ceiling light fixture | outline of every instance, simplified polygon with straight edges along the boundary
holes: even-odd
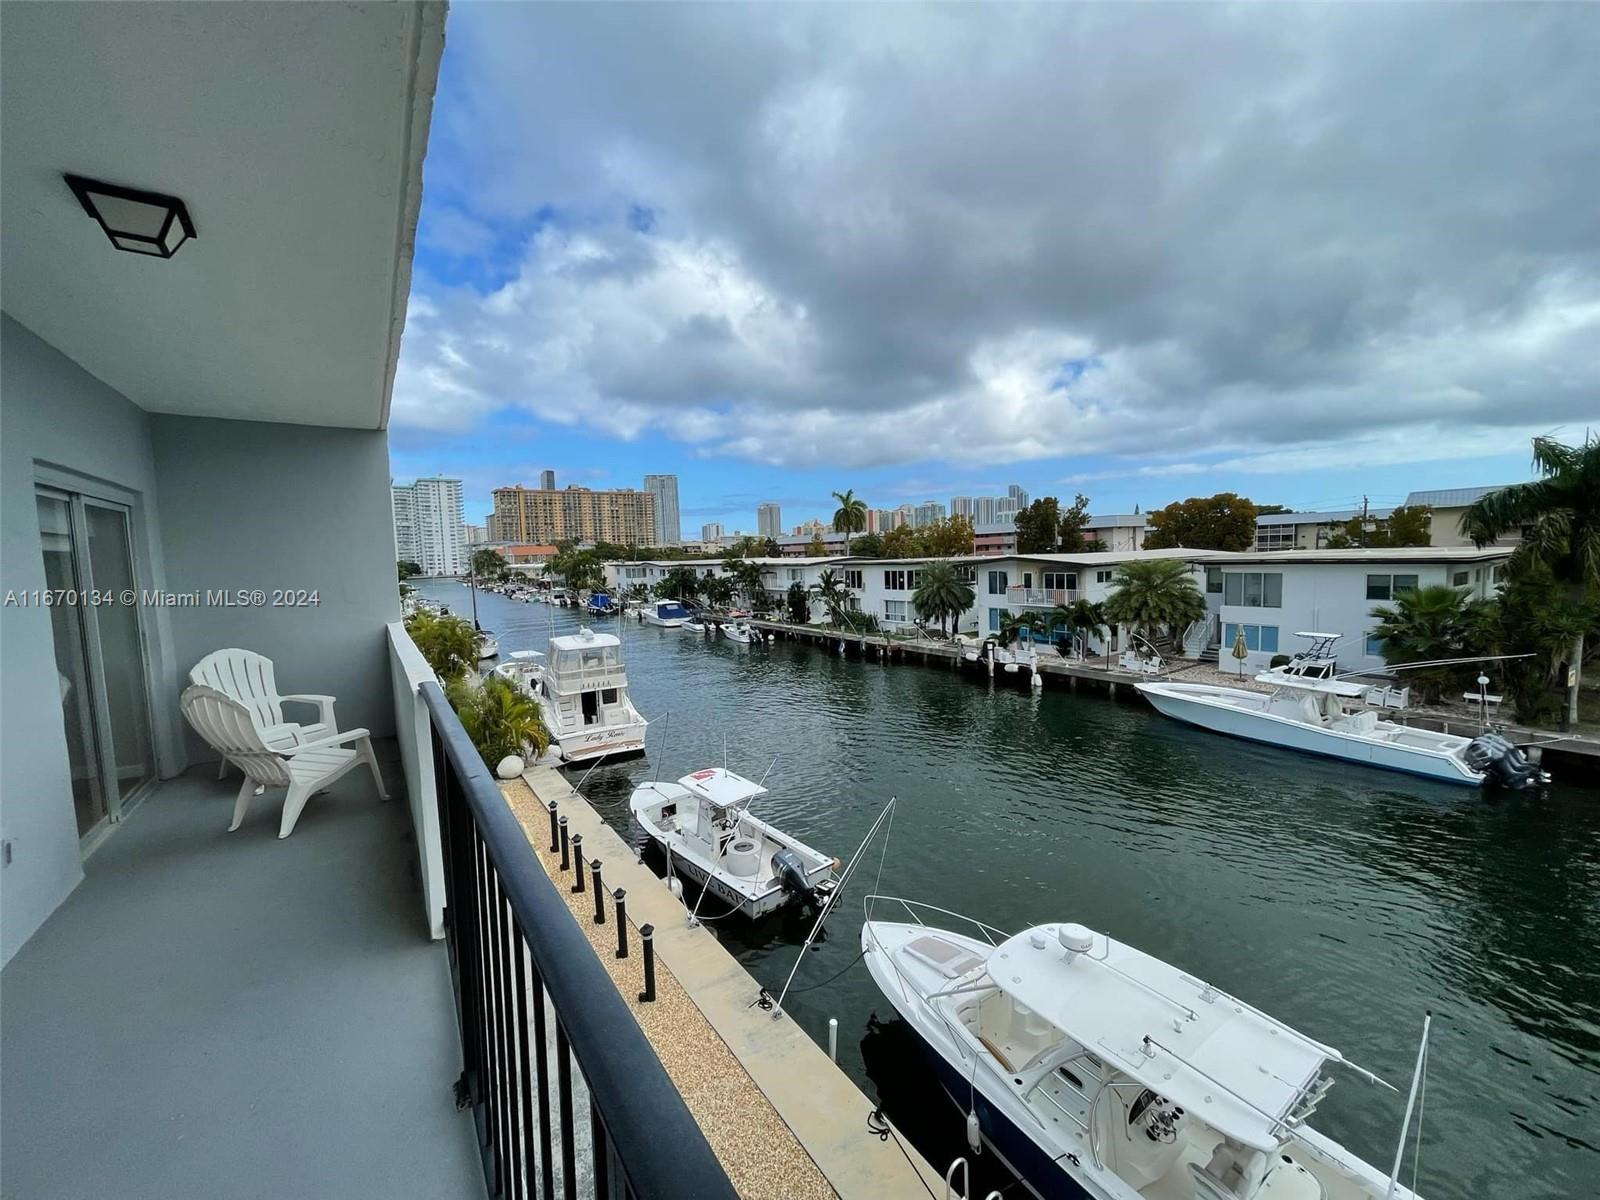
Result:
[[[122,251],[170,259],[182,244],[196,236],[194,225],[183,202],[174,197],[94,180],[67,173],[64,178],[86,212],[97,221],[115,247]]]

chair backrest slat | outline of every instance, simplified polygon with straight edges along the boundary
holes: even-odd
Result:
[[[255,652],[237,648],[230,648],[212,652],[197,663],[190,673],[192,683],[208,686],[247,706],[260,724],[268,726],[285,723],[282,707],[276,688],[274,668],[271,660]]]
[[[288,786],[290,779],[286,759],[266,745],[256,721],[246,706],[222,691],[204,684],[196,684],[185,690],[180,701],[180,707],[189,722],[209,745],[244,770],[252,780],[270,786]]]

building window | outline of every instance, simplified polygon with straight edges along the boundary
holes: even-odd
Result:
[[[857,589],[863,588],[863,572],[859,569],[845,569],[843,572],[844,583],[846,587]]]
[[[975,584],[977,571],[975,566],[968,564],[955,567],[955,572],[959,580],[969,585]]]
[[[1277,626],[1247,624],[1239,625],[1229,623],[1224,625],[1222,648],[1224,654],[1231,650],[1237,638],[1238,630],[1243,629],[1246,647],[1250,652],[1277,653],[1279,644],[1279,630]]]
[[[1268,526],[1257,530],[1256,549],[1260,551],[1273,551],[1293,549],[1296,544],[1297,527],[1292,524]]]
[[[1464,587],[1468,585],[1469,575],[1466,570],[1453,572],[1452,579],[1452,586],[1457,587]]]
[[[990,570],[988,574],[988,594],[997,596],[1006,594],[1008,586],[1008,574],[1004,571]]]
[[[1042,588],[1047,591],[1066,591],[1075,590],[1077,586],[1076,574],[1065,572],[1045,572],[1042,577]]]
[[[1220,594],[1224,591],[1223,571],[1216,567],[1206,567],[1206,593],[1211,594]]]
[[[1232,606],[1281,608],[1282,604],[1282,573],[1240,572],[1224,572],[1224,604]]]
[[[914,583],[908,578],[916,573],[902,569],[884,570],[883,574],[885,591],[903,591],[908,590],[908,583],[914,588]]]
[[[787,573],[789,581],[794,582],[800,582],[803,578],[803,569],[799,568],[788,568]]]
[[[1112,582],[1114,575],[1114,570],[1108,569],[1096,571],[1095,582],[1098,584],[1108,584]]]
[[[905,623],[908,619],[908,602],[901,600],[893,600],[885,599],[884,604],[884,614],[886,622],[897,623]]]
[[[1384,639],[1369,631],[1365,638],[1364,650],[1366,655],[1372,657],[1382,657],[1383,653]]]
[[[989,609],[988,628],[990,632],[999,632],[1001,627],[1002,614],[1002,610],[995,608]]]
[[[1366,600],[1391,600],[1403,592],[1416,590],[1418,585],[1418,576],[1414,574],[1378,575],[1368,574],[1366,585]]]

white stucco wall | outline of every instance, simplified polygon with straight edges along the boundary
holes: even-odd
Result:
[[[0,392],[0,591],[42,589],[45,581],[34,488],[42,479],[133,505],[136,560],[142,583],[163,587],[162,547],[154,514],[158,495],[148,415],[9,317],[0,315],[0,359],[3,363],[3,388]],[[49,611],[38,607],[7,605],[0,609],[0,816],[0,835],[12,844],[12,862],[0,869],[0,961],[7,961],[82,879],[82,863],[74,814]],[[145,631],[152,668],[151,695],[169,692],[174,675],[170,633],[164,614],[146,614]],[[158,769],[168,775],[182,767],[174,720],[157,705],[153,717]]]
[[[392,526],[387,439],[385,432],[157,415],[150,418],[155,459],[162,486],[160,513],[169,587],[175,591],[218,589],[314,589],[319,602],[311,607],[187,608],[172,612],[174,650],[181,677],[205,654],[225,646],[251,649],[273,659],[280,690],[336,695],[340,728],[367,727],[375,737],[396,732],[385,626],[400,617]],[[191,731],[189,745],[197,760],[210,753]]]

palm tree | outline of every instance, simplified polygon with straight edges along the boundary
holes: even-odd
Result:
[[[654,587],[656,596],[663,599],[673,599],[684,602],[693,600],[700,595],[702,587],[702,577],[691,567],[679,565],[670,569]]]
[[[1047,616],[1050,629],[1065,627],[1084,638],[1084,656],[1087,657],[1087,643],[1089,638],[1099,636],[1108,624],[1103,604],[1079,598],[1069,604],[1055,607]]]
[[[1186,564],[1177,558],[1126,562],[1119,566],[1113,579],[1113,590],[1102,606],[1107,622],[1130,627],[1150,641],[1165,631],[1183,628],[1207,615],[1206,602]]]
[[[490,769],[494,770],[505,757],[512,755],[538,757],[548,749],[550,739],[538,703],[505,679],[492,674],[480,684],[465,676],[456,677],[448,686],[448,697],[469,737]]]
[[[854,495],[852,488],[842,492],[832,492],[833,497],[839,502],[839,507],[834,514],[832,524],[834,530],[845,534],[845,555],[849,554],[850,533],[864,531],[866,524],[866,503]]]
[[[1036,610],[1020,614],[1003,613],[1000,619],[999,640],[1001,646],[1009,646],[1021,630],[1026,629],[1032,634],[1047,630],[1046,615]]]
[[[701,587],[707,603],[716,608],[725,608],[737,593],[737,584],[730,576],[711,576],[703,579]]]
[[[438,615],[425,611],[417,611],[405,620],[406,631],[437,676],[446,683],[476,670],[478,659],[478,634],[469,621],[453,615]]]
[[[1528,526],[1528,531],[1507,566],[1513,572],[1545,571],[1564,586],[1575,610],[1600,587],[1600,437],[1587,436],[1580,446],[1569,446],[1548,437],[1533,438],[1533,465],[1544,478],[1533,482],[1510,486],[1480,497],[1463,513],[1459,529],[1480,548],[1507,532]],[[1567,708],[1568,724],[1577,721],[1581,666],[1584,654],[1584,634],[1581,628],[1572,642]]]
[[[822,602],[831,620],[837,625],[849,599],[853,594],[831,568],[825,568],[819,574],[817,583],[813,584],[810,589],[811,595]]]
[[[738,593],[742,595],[750,606],[754,607],[758,596],[763,590],[761,565],[744,558],[729,556],[723,560],[723,567],[732,581]]]
[[[1398,593],[1392,606],[1373,607],[1370,615],[1379,621],[1370,636],[1381,639],[1384,661],[1391,666],[1487,653],[1488,646],[1473,641],[1483,636],[1483,624],[1473,610],[1483,602],[1469,602],[1466,591],[1445,585],[1431,585]],[[1459,666],[1426,668],[1406,673],[1426,703],[1436,703],[1453,684],[1461,684],[1478,673],[1475,667]]]
[[[936,560],[928,563],[922,570],[920,581],[911,598],[912,607],[922,620],[937,620],[943,636],[947,619],[958,625],[961,616],[976,603],[974,589],[964,581],[949,562]]]

